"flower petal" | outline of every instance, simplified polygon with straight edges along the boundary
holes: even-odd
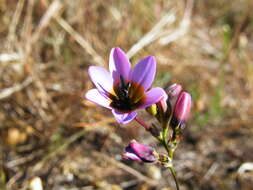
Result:
[[[133,152],[134,153],[140,158],[144,161],[149,162],[154,162],[156,159],[153,153],[154,153],[155,150],[150,146],[146,145],[136,142],[130,142],[129,145]]]
[[[90,101],[98,105],[102,106],[106,108],[111,109],[110,104],[111,103],[109,99],[108,99],[100,93],[98,89],[93,89],[89,90],[85,95],[85,98]]]
[[[107,72],[104,68],[96,66],[90,66],[88,70],[89,75],[91,79],[94,84],[98,89],[100,91],[106,93],[104,94],[108,94],[108,92],[112,91],[113,87],[113,81],[108,71]]]
[[[131,81],[139,84],[146,90],[150,88],[154,79],[156,70],[156,61],[154,57],[152,56],[150,56],[145,58],[138,63],[133,70],[132,74],[131,75]]]
[[[162,88],[158,87],[157,88],[153,88],[147,92],[145,94],[146,98],[144,104],[138,109],[142,109],[152,105],[153,104],[154,104],[160,101],[164,96],[164,90]]]
[[[114,116],[118,123],[125,124],[129,123],[131,121],[136,117],[137,113],[138,112],[125,113],[121,113],[115,110],[112,110],[112,112]]]
[[[138,161],[142,161],[141,158],[138,157],[138,156],[133,153],[127,152],[126,152],[122,154],[122,156],[124,159]]]
[[[109,69],[112,77],[114,81],[114,84],[120,82],[120,76],[122,76],[125,81],[128,81],[129,79],[129,74],[131,69],[131,65],[129,60],[126,54],[120,48],[116,47],[117,48],[113,48],[110,53],[109,65]]]

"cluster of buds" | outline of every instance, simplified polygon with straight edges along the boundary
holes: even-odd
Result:
[[[146,109],[147,112],[152,115],[156,116],[157,119],[162,126],[164,128],[165,128],[169,125],[172,129],[180,129],[182,130],[185,126],[187,119],[189,118],[191,106],[192,102],[190,94],[182,90],[182,86],[177,84],[174,84],[165,89],[165,92],[163,96],[163,97],[158,103],[154,104]]]
[[[127,159],[140,161],[145,162],[155,162],[160,163],[164,165],[170,163],[173,158],[173,154],[180,139],[180,135],[182,134],[182,130],[185,128],[186,122],[189,117],[192,102],[190,94],[182,90],[182,86],[177,84],[173,84],[164,90],[164,94],[160,101],[145,109],[148,113],[156,117],[161,126],[161,127],[154,124],[147,127],[143,120],[138,122],[142,125],[154,136],[162,142],[166,148],[170,156],[166,156],[163,154],[158,154],[152,147],[135,142],[130,142],[128,146],[127,146],[123,155],[123,158]],[[167,139],[168,134],[170,134],[169,138]],[[159,130],[160,127],[163,130]]]
[[[178,128],[184,128],[186,120],[189,118],[190,111],[192,102],[190,94],[182,90],[182,86],[177,84],[174,84],[165,89],[168,95],[168,98],[166,102],[172,109],[169,112],[170,121],[170,125],[173,129]],[[166,116],[164,117],[169,117],[167,116]]]

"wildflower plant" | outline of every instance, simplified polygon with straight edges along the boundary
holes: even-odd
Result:
[[[126,54],[119,48],[113,48],[110,53],[109,66],[109,72],[103,68],[95,66],[90,66],[88,72],[90,77],[96,88],[88,91],[85,95],[86,99],[96,104],[111,110],[115,118],[118,123],[125,124],[135,120],[143,127],[163,145],[166,151],[166,154],[156,152],[155,148],[139,143],[134,140],[130,142],[123,153],[122,158],[142,162],[156,163],[168,168],[171,172],[176,184],[177,190],[179,190],[179,185],[176,177],[176,173],[173,164],[173,156],[178,144],[180,141],[182,132],[185,127],[189,115],[192,102],[190,94],[182,90],[182,85],[174,84],[164,89],[159,87],[151,88],[152,83],[155,77],[156,67],[156,60],[152,55],[141,60],[133,69]],[[148,125],[139,117],[137,115],[137,110],[146,110],[150,116],[155,117],[160,125],[153,124]]]

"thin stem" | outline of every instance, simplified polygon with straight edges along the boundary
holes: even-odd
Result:
[[[168,126],[164,124],[162,133],[162,137],[161,139],[157,138],[163,145],[167,152],[170,158],[172,159],[174,151],[175,150],[171,150],[168,145],[167,140]],[[168,167],[172,175],[176,185],[176,189],[179,190],[180,190],[176,175],[176,172],[172,164],[170,167]],[[147,125],[141,118],[135,117],[135,121],[145,128],[148,132],[150,130],[150,126]]]
[[[168,128],[169,127],[165,126],[163,128],[163,140],[166,141],[168,132]]]
[[[149,130],[150,127],[144,122],[141,118],[135,117],[135,121],[137,122],[147,130]]]
[[[173,144],[173,147],[169,147],[167,141],[168,126],[167,126],[163,128],[163,139],[161,141],[167,152],[172,162],[173,159],[173,156],[175,148]],[[176,185],[176,189],[179,190],[180,190],[176,175],[176,172],[172,164],[170,167],[168,167],[172,175]],[[173,143],[175,142],[171,142],[169,143]]]
[[[168,146],[167,139],[168,129],[169,129],[166,123],[163,123],[162,139],[161,141],[166,150],[168,154],[171,152]]]
[[[169,155],[170,150],[166,141],[166,140],[163,139],[161,142],[166,150]]]
[[[176,172],[173,166],[171,167],[169,167],[169,169],[172,175],[176,185],[176,189],[179,190],[180,190],[178,182],[176,175]]]

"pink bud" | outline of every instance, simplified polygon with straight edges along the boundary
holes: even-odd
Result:
[[[187,119],[188,119],[190,112],[191,105],[192,103],[191,96],[190,94],[186,92],[182,92],[179,96],[176,102],[172,119],[171,123],[172,127],[177,127],[179,125],[184,124]]]
[[[179,120],[187,121],[185,120],[187,120],[190,113],[191,104],[192,100],[191,101],[191,96],[190,94],[186,92],[182,92],[179,96],[176,103],[175,108],[175,113],[174,113],[176,118]]]
[[[182,90],[182,86],[175,83],[173,84],[166,89],[167,95],[168,93],[168,97],[171,99],[178,96],[181,92]]]
[[[133,160],[145,162],[152,162],[156,161],[156,159],[155,154],[154,156],[155,151],[152,147],[142,144],[139,143],[135,141],[131,141],[125,149],[125,153],[123,153],[123,158],[131,160]]]

